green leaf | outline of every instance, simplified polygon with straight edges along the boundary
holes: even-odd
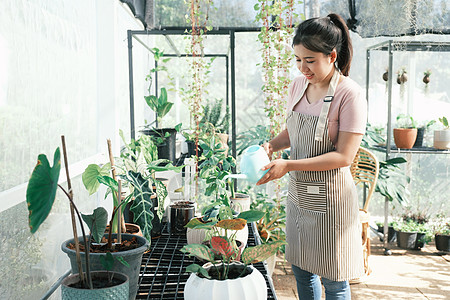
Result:
[[[265,212],[257,210],[249,210],[247,211],[241,212],[238,216],[238,218],[241,218],[247,220],[248,223],[259,221],[265,214]]]
[[[108,214],[106,210],[102,207],[99,207],[94,210],[92,214],[90,215],[81,214],[84,221],[88,226],[92,234],[93,239],[98,243],[100,243],[103,236],[104,235],[108,220]]]
[[[112,178],[113,177],[99,175],[98,177],[97,175],[97,180],[102,184],[106,185],[108,187],[112,190],[114,191],[118,191],[118,182]]]
[[[185,226],[186,228],[197,229],[205,229],[209,230],[210,229],[217,223],[216,221],[212,221],[210,220],[206,222],[202,222],[199,218],[192,218]]]
[[[287,242],[284,241],[278,240],[276,241],[271,243],[267,243],[259,245],[252,247],[247,247],[243,252],[241,258],[243,263],[246,264],[255,263],[266,260],[266,259],[272,255],[277,251],[279,247],[280,247]]]
[[[98,258],[100,258],[100,261],[104,269],[111,271],[114,265],[114,259],[113,255],[109,252],[108,251],[105,255],[102,255]]]
[[[197,264],[192,264],[186,267],[186,272],[197,273],[197,274],[199,273],[204,276],[204,277],[209,279],[211,278],[207,271],[204,268]]]
[[[43,154],[38,155],[38,161],[32,173],[27,187],[26,198],[29,214],[29,225],[31,233],[35,233],[41,224],[42,224],[49,214],[55,199],[61,165],[60,160],[60,152],[59,147],[55,150],[53,162],[53,167],[50,167],[47,157]]]
[[[214,261],[214,254],[212,250],[208,247],[206,245],[198,244],[188,244],[183,247],[183,248],[179,250],[184,253],[189,253],[187,254],[193,255],[201,259],[203,259],[210,262]]]
[[[97,176],[108,176],[111,168],[111,166],[109,162],[101,167],[96,164],[90,164],[85,170],[82,175],[82,180],[85,187],[88,191],[90,195],[94,194],[98,189],[100,185],[100,181],[99,183]]]
[[[129,267],[129,263],[121,256],[117,256],[116,259],[123,265],[127,267]]]
[[[134,187],[133,195],[134,199],[132,204],[130,208],[134,215],[134,222],[139,225],[143,233],[144,237],[151,241],[151,231],[153,227],[152,222],[154,215],[151,210],[153,207],[153,202],[151,198],[153,194],[153,191],[150,185],[148,180],[144,178],[141,174],[129,170],[127,175],[129,179],[129,183]]]

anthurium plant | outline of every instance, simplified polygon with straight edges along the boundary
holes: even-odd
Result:
[[[210,243],[210,247],[202,244],[193,244],[185,245],[180,251],[187,254],[198,257],[209,262],[213,265],[209,272],[204,268],[197,264],[192,264],[187,267],[185,271],[195,273],[209,279],[225,280],[229,278],[229,271],[231,262],[238,260],[240,254],[235,242],[234,242],[225,236],[213,236]],[[277,242],[263,244],[252,247],[248,247],[242,252],[241,259],[244,265],[241,272],[236,278],[243,277],[249,264],[264,261],[274,253],[286,242],[282,241],[275,241]],[[233,220],[229,223],[238,223],[238,221]],[[219,261],[216,259],[217,255],[221,258]]]
[[[53,164],[51,167],[46,155],[42,154],[38,155],[38,161],[32,173],[27,187],[26,198],[29,215],[29,224],[31,233],[35,233],[49,215],[56,197],[58,187],[62,190],[67,197],[71,206],[72,226],[74,237],[78,269],[80,276],[81,286],[90,289],[94,288],[89,266],[90,248],[91,239],[98,243],[100,243],[105,231],[108,217],[107,211],[101,207],[96,208],[91,215],[85,215],[80,213],[73,200],[73,196],[68,171],[66,171],[68,188],[67,190],[58,183],[61,168],[60,151],[59,146],[54,153]],[[82,233],[85,252],[85,263],[86,269],[84,274],[81,261],[79,242],[76,225],[76,219],[78,220]],[[84,220],[90,231],[90,235],[87,237],[83,222]],[[120,207],[119,205],[113,212],[114,215]],[[67,159],[65,159],[66,170],[67,170]]]

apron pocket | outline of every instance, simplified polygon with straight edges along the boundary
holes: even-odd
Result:
[[[294,196],[292,201],[295,202],[299,208],[315,212],[322,213],[327,213],[327,205],[326,186],[325,182],[316,182],[296,181],[294,185],[295,185],[295,192],[293,191]]]

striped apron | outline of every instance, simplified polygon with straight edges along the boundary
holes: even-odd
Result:
[[[334,281],[344,281],[360,277],[364,274],[361,238],[359,223],[359,209],[355,185],[348,166],[336,169],[323,171],[290,171],[289,190],[287,204],[286,234],[287,238],[286,259],[291,263],[307,271]],[[337,69],[333,76],[319,117],[299,113],[291,110],[288,114],[287,125],[291,147],[291,159],[295,160],[318,156],[336,150],[328,136],[327,119],[329,109],[339,77]],[[303,96],[309,83],[307,83],[293,107]]]

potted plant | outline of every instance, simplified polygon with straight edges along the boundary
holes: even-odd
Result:
[[[397,222],[393,221],[392,221],[388,223],[388,242],[391,243],[395,242],[397,238],[397,233],[394,227],[396,226]],[[384,233],[384,223],[382,222],[378,222],[378,221],[374,223],[377,225],[377,231],[382,234]],[[381,237],[380,237],[380,241],[383,242],[385,238]]]
[[[414,120],[411,116],[401,114],[397,116],[397,127],[393,129],[394,137],[394,141],[397,147],[398,148],[411,149],[416,141],[417,135],[417,129],[416,124]]]
[[[213,236],[210,241],[210,247],[200,244],[193,244],[185,245],[180,251],[200,258],[208,262],[202,266],[195,264],[191,264],[185,270],[192,273],[186,283],[184,293],[186,300],[208,299],[213,295],[229,295],[228,299],[252,299],[263,300],[267,299],[267,288],[264,278],[260,272],[250,264],[262,261],[266,259],[278,250],[278,248],[286,242],[280,241],[245,248],[241,255],[235,243],[225,236]],[[239,222],[234,220],[228,224],[232,227]],[[239,261],[239,254],[242,261]],[[251,287],[251,291],[247,290]]]
[[[234,213],[230,206],[222,202],[217,202],[205,207],[202,211],[202,216],[200,217],[191,219],[186,226],[187,230],[187,240],[188,244],[202,243],[202,242],[211,238],[211,236],[225,235],[232,240],[240,241],[243,248],[247,244],[248,236],[248,228],[246,224],[260,220],[264,214],[264,212],[253,210],[242,212],[237,215]],[[222,226],[227,226],[231,219],[233,222],[237,222],[242,226],[235,229],[226,228]]]
[[[431,121],[423,123],[417,127],[417,137],[413,146],[414,147],[422,147],[423,145],[423,141],[424,135],[427,129],[431,126],[436,122],[435,120],[431,120]]]
[[[439,118],[439,120],[443,127],[443,130],[435,130],[434,133],[434,148],[441,149],[450,149],[450,128],[448,120],[444,115],[443,117]]]
[[[403,222],[398,222],[394,227],[397,232],[397,243],[398,247],[405,249],[420,250],[423,246],[431,241],[431,237],[430,232],[426,224],[417,222],[417,221],[410,219]]]
[[[165,52],[157,48],[151,48],[154,57],[156,66],[150,70],[149,74],[146,76],[145,80],[149,82],[148,91],[149,95],[144,97],[147,104],[150,109],[156,113],[155,121],[145,126],[146,128],[140,132],[150,136],[151,136],[158,148],[158,156],[162,159],[167,159],[175,163],[176,159],[176,133],[180,131],[181,125],[180,123],[173,128],[163,128],[162,123],[163,117],[167,115],[173,106],[174,103],[168,101],[167,89],[163,87],[160,89],[159,96],[153,95],[151,89],[153,81],[153,74],[162,71],[167,71],[167,68],[163,65],[171,59],[169,58],[163,59]]]
[[[283,202],[269,201],[267,194],[257,193],[256,202],[252,204],[251,208],[264,212],[264,216],[258,221],[256,223],[257,231],[262,243],[269,243],[275,241],[285,241],[286,239],[285,231],[286,223],[286,218],[285,205]],[[268,273],[271,277],[275,267],[276,257],[277,253],[275,253],[266,260]]]
[[[107,213],[105,209],[100,207],[95,210],[92,215],[82,215],[77,208],[73,200],[73,196],[71,188],[71,184],[67,169],[67,158],[65,157],[66,172],[68,185],[68,191],[59,185],[58,182],[61,166],[60,159],[60,151],[58,146],[54,154],[52,167],[45,154],[38,155],[38,161],[33,171],[27,186],[26,200],[28,205],[30,232],[35,233],[48,216],[55,200],[58,187],[62,190],[67,197],[70,203],[72,220],[72,228],[74,235],[73,241],[76,255],[76,261],[73,268],[74,273],[78,272],[76,276],[66,280],[63,284],[74,281],[77,287],[81,289],[88,290],[80,293],[95,293],[83,299],[99,299],[105,297],[96,293],[109,292],[109,289],[94,289],[94,283],[107,287],[109,281],[110,275],[104,275],[92,272],[93,269],[91,263],[93,256],[91,252],[91,237],[94,241],[99,242],[104,233],[107,221]],[[118,293],[123,294],[121,289],[125,289],[126,293],[126,297],[120,299],[127,299],[129,290],[126,275],[116,275],[117,279],[121,278],[117,287]],[[82,232],[82,236],[80,239],[77,234],[76,221],[77,218]],[[86,234],[82,220],[87,224],[91,232],[89,235]],[[85,249],[85,255],[81,255],[80,245]],[[83,240],[82,245],[78,240]],[[105,254],[98,254],[103,257]],[[64,137],[62,137],[64,147]]]
[[[433,229],[433,230],[435,234],[435,245],[437,250],[439,251],[446,252],[450,252],[450,224],[448,218],[443,217],[445,216],[440,216],[439,220],[436,223]]]
[[[222,117],[223,103],[223,99],[219,98],[221,99],[209,100],[203,108],[203,117],[200,121],[199,127],[201,131],[207,134],[217,136],[219,143],[223,146],[220,148],[225,150],[225,156],[228,152],[228,137],[230,114],[228,105],[225,106],[225,112]]]

